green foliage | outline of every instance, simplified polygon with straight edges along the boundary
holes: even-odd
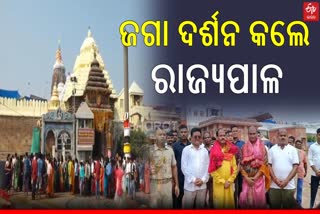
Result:
[[[145,150],[146,145],[148,144],[148,140],[144,132],[139,129],[137,130],[131,130],[130,135],[131,154],[131,156],[135,157],[142,157],[143,154]],[[116,144],[116,151],[119,155],[123,156],[123,148],[124,138],[125,137],[121,136]]]
[[[307,138],[307,142],[316,142],[316,136],[314,135],[308,135]]]

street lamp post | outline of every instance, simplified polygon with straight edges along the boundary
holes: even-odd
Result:
[[[73,98],[73,116],[74,120],[73,127],[73,138],[74,152],[75,157],[76,155],[76,121],[75,110],[76,106],[75,103],[76,87],[75,88],[77,81],[77,77],[72,75],[70,79],[73,84],[73,88],[72,92]]]
[[[129,76],[128,71],[128,47],[124,46],[124,92],[125,108],[125,113],[128,113],[129,111],[129,101],[128,80],[129,79],[128,76]]]
[[[131,157],[130,156],[130,131],[129,112],[129,85],[128,81],[129,77],[128,68],[128,47],[124,45],[123,44],[124,64],[124,104],[125,108],[124,129],[124,136],[125,140],[124,145],[124,150],[125,156]],[[125,40],[128,40],[128,33],[125,38]]]
[[[65,144],[63,139],[62,141],[62,152],[63,160],[65,161],[66,160],[65,157]]]
[[[77,77],[76,76],[72,76],[70,79],[73,84],[73,88],[72,92],[73,98],[73,112],[75,115],[75,98],[76,90],[75,85],[77,82]]]

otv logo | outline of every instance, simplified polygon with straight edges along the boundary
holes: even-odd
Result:
[[[311,13],[312,16],[314,12],[315,13],[317,9],[316,7],[311,4],[313,3],[309,3],[305,9],[305,10],[307,13]]]

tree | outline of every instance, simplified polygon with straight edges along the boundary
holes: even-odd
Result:
[[[148,144],[148,140],[144,132],[139,129],[137,130],[131,130],[130,135],[131,154],[131,156],[135,158],[138,157],[142,157],[143,154],[147,144]],[[125,137],[121,136],[116,144],[116,150],[119,155],[123,156],[123,148],[124,138]]]
[[[316,142],[316,136],[314,135],[308,135],[307,138],[307,142]]]

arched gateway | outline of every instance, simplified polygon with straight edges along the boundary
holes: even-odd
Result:
[[[70,156],[74,158],[76,154],[75,142],[74,133],[75,128],[74,123],[75,125],[75,119],[74,115],[68,112],[64,112],[59,108],[55,111],[48,112],[48,113],[43,115],[42,120],[42,130],[41,153],[45,154],[49,154],[57,158],[66,157]]]

